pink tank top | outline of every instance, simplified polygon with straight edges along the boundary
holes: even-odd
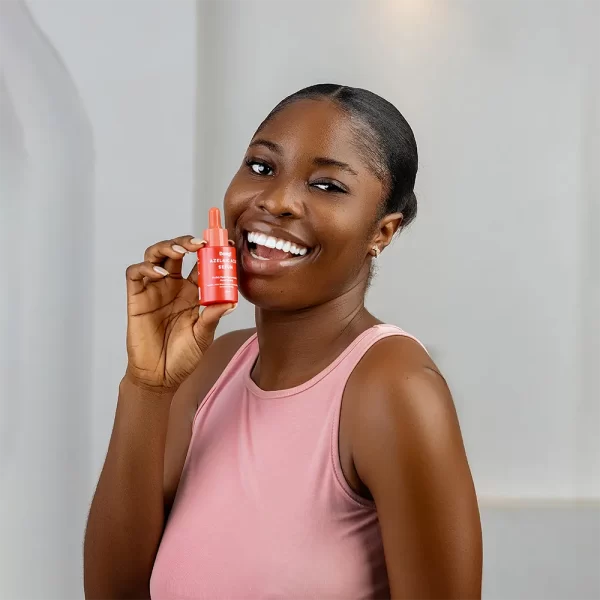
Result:
[[[342,473],[338,450],[338,428],[342,396],[347,379],[367,350],[377,341],[394,334],[412,337],[393,325],[377,325],[360,334],[331,365],[306,383],[291,389],[264,392],[249,377],[259,352],[256,334],[240,348],[199,407],[194,419],[192,436],[175,501],[155,561],[150,586],[152,600],[340,599],[379,598],[390,597],[380,530],[374,503],[360,497],[349,487]]]

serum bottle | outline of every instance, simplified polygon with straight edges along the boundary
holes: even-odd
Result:
[[[223,303],[238,303],[238,295],[236,248],[229,245],[227,230],[221,227],[221,216],[218,208],[210,208],[209,213],[209,227],[204,232],[203,239],[208,243],[197,251],[198,263],[199,304],[205,306]]]

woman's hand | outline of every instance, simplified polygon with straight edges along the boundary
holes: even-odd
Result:
[[[127,346],[128,358],[127,377],[133,382],[141,386],[156,390],[175,389],[194,371],[204,353],[213,340],[216,328],[221,317],[234,308],[233,304],[212,305],[199,312],[196,266],[186,280],[181,273],[183,258],[186,252],[195,252],[202,247],[202,241],[188,236],[183,236],[175,239],[160,242],[146,249],[143,262],[129,266],[126,272],[128,321],[127,332]]]

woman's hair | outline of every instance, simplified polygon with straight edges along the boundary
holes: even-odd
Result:
[[[306,99],[328,99],[334,102],[351,117],[359,149],[370,166],[385,185],[385,193],[379,216],[399,212],[403,214],[402,228],[406,226],[417,216],[417,199],[413,191],[418,167],[418,159],[417,146],[412,129],[404,117],[392,104],[376,94],[364,89],[325,83],[314,85],[303,89],[285,98],[272,110],[260,126],[259,130],[277,113],[293,102]]]

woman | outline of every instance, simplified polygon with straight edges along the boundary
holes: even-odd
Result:
[[[87,598],[220,599],[279,598],[480,598],[482,558],[480,522],[475,493],[451,396],[445,381],[421,344],[398,328],[381,323],[363,307],[374,259],[416,215],[414,185],[417,168],[417,147],[409,124],[389,102],[365,90],[327,84],[306,88],[282,101],[259,127],[225,196],[226,225],[237,247],[241,294],[256,306],[256,329],[231,332],[212,342],[219,319],[234,308],[231,304],[208,307],[198,314],[195,269],[187,280],[181,276],[182,256],[201,247],[202,240],[185,236],[151,245],[142,263],[128,267],[128,369],[121,383],[113,433],[88,520],[85,543],[85,589]]]

